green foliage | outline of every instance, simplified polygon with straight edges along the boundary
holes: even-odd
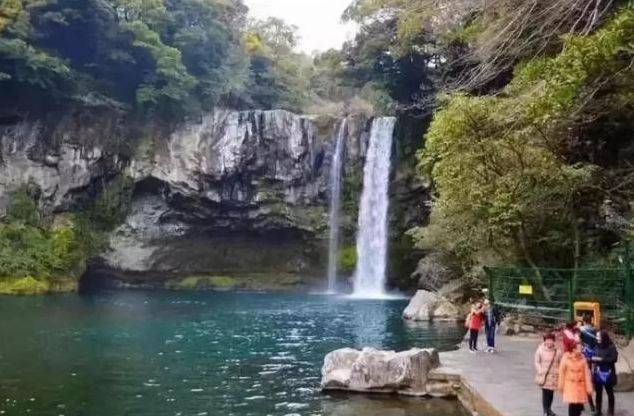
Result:
[[[190,276],[178,281],[173,288],[179,290],[191,291],[199,289],[208,288],[228,289],[236,287],[238,285],[238,281],[232,277],[222,276]]]
[[[181,53],[178,49],[165,45],[161,40],[159,34],[153,31],[144,23],[140,21],[134,21],[124,25],[124,28],[132,32],[135,37],[133,45],[147,50],[155,60],[156,70],[152,77],[138,87],[137,92],[137,102],[142,105],[158,105],[165,101],[169,104],[183,102],[187,99],[196,82],[195,78],[188,73],[181,59]]]
[[[14,221],[22,222],[27,225],[36,227],[41,224],[41,218],[36,199],[30,194],[28,189],[26,187],[11,194],[11,198],[7,213],[7,217]]]
[[[357,263],[357,253],[356,246],[352,245],[353,246],[345,246],[341,248],[339,254],[338,267],[342,272],[347,273],[354,271]]]
[[[0,222],[0,288],[0,293],[38,293],[42,291],[59,290],[72,287],[83,271],[89,258],[106,247],[105,233],[115,228],[126,215],[132,191],[131,180],[122,177],[115,180],[98,195],[89,209],[74,215],[56,217],[52,225],[47,225],[38,208],[37,200],[25,189],[12,194],[10,204],[6,218]],[[38,282],[34,286],[33,279]]]
[[[91,223],[97,229],[103,231],[111,231],[123,221],[127,215],[132,197],[133,187],[133,180],[126,176],[120,176],[106,186],[95,200],[93,205],[87,212]]]
[[[566,37],[563,52],[551,58],[536,58],[519,67],[512,82],[497,96],[471,96],[459,93],[446,97],[441,110],[437,112],[426,138],[426,147],[420,155],[422,172],[434,179],[439,194],[432,211],[430,226],[414,234],[422,245],[442,247],[472,261],[514,261],[534,265],[536,261],[557,265],[571,265],[577,261],[575,252],[581,245],[591,251],[594,244],[592,230],[581,227],[598,211],[602,198],[589,199],[589,190],[600,187],[598,178],[605,175],[605,170],[588,160],[567,160],[566,153],[571,130],[586,122],[586,114],[608,114],[612,117],[631,118],[633,84],[631,77],[632,43],[634,39],[634,6],[624,8],[610,23],[593,35]]]
[[[40,295],[49,293],[50,289],[50,284],[46,281],[38,280],[30,276],[25,278],[15,279],[0,279],[0,294],[5,295]]]
[[[27,111],[33,108],[40,109],[43,102],[83,103],[86,96],[101,97],[100,103],[107,103],[119,108],[128,108],[142,115],[159,114],[170,122],[219,105],[236,106],[281,107],[299,110],[308,95],[307,85],[312,67],[309,59],[293,52],[295,29],[278,20],[254,23],[248,29],[245,25],[247,9],[237,0],[0,0],[0,87],[8,93],[0,99],[0,107],[17,105]],[[251,32],[262,38],[262,48],[256,47],[249,42]]]
[[[244,39],[245,48],[250,58],[250,78],[248,82],[249,96],[244,98],[247,105],[265,108],[278,107],[300,112],[309,100],[310,80],[312,72],[312,63],[309,58],[304,55],[295,53],[293,49],[296,45],[296,27],[285,24],[282,20],[275,18],[270,18],[266,21],[253,23]]]
[[[75,231],[72,224],[58,229],[44,229],[27,225],[20,222],[5,222],[0,224],[0,276],[4,278],[17,278],[34,277],[38,280],[47,280],[56,275],[70,274],[83,258],[76,238]]]

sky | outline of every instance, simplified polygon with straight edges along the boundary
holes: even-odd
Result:
[[[340,22],[342,13],[351,2],[351,0],[244,0],[245,4],[249,7],[251,16],[260,19],[264,19],[273,16],[281,18],[290,24],[298,26],[301,39],[298,48],[309,54],[316,50],[323,51],[333,48],[339,48],[343,42],[352,37],[354,33],[354,26],[350,24],[346,25]]]

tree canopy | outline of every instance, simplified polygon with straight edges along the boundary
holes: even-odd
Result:
[[[634,197],[634,166],[631,159],[634,106],[634,81],[632,68],[634,61],[634,6],[622,7],[603,27],[591,34],[566,35],[560,52],[549,57],[534,57],[517,67],[511,82],[498,94],[478,96],[456,93],[446,97],[426,136],[425,148],[420,154],[422,172],[435,180],[438,196],[432,212],[431,226],[418,231],[422,244],[438,245],[469,259],[482,258],[524,263],[569,266],[577,263],[580,254],[590,257],[596,256],[627,233],[627,229],[616,230],[600,213],[610,204],[625,216]]]
[[[118,105],[130,111],[144,114],[185,115],[220,105],[300,109],[307,94],[305,68],[300,55],[294,52],[295,29],[278,20],[263,22],[247,22],[247,8],[238,0],[0,0],[0,86],[5,92],[2,104],[4,108],[30,110],[36,96],[44,101],[58,104],[78,101],[85,105]],[[259,46],[253,46],[256,38]]]

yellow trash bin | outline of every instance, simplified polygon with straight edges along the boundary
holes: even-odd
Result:
[[[581,322],[584,316],[589,315],[592,319],[592,324],[597,328],[599,328],[601,324],[601,317],[600,304],[597,302],[574,302],[574,312],[575,320]]]

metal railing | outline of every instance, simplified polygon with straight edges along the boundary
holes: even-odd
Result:
[[[630,262],[630,244],[626,244],[621,268],[591,269],[527,268],[521,267],[495,267],[485,268],[489,281],[489,299],[503,310],[519,312],[525,316],[538,318],[554,322],[563,322],[573,319],[573,306],[576,301],[600,302],[602,320],[611,328],[630,337],[634,336],[634,279]]]

